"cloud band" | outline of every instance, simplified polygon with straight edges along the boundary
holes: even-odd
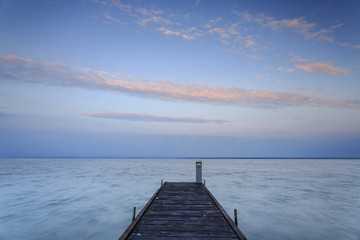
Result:
[[[130,121],[135,121],[156,122],[166,122],[187,123],[218,123],[220,124],[229,122],[230,121],[220,120],[212,120],[200,118],[188,117],[177,117],[161,116],[145,114],[136,113],[128,112],[100,112],[98,113],[83,113],[82,115],[91,117],[95,117],[113,119],[123,120]]]
[[[42,62],[37,60],[24,58],[12,55],[0,56],[0,77],[1,81],[11,81],[42,84],[67,87],[73,87],[106,90],[131,94],[143,97],[148,97],[167,100],[213,104],[231,104],[245,106],[269,108],[311,106],[356,108],[360,109],[360,104],[355,101],[347,101],[336,99],[322,98],[311,95],[304,95],[299,93],[281,92],[259,91],[237,88],[203,85],[187,83],[182,83],[170,81],[160,81],[145,79],[133,79],[118,73],[110,73],[102,71],[96,71],[86,68],[84,69],[60,63],[54,63]]]

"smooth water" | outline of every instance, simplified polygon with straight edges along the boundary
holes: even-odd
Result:
[[[0,159],[0,240],[27,239],[41,240],[46,239],[117,239],[131,222],[133,205],[140,210],[158,188],[162,178],[166,181],[195,181],[195,160],[187,159]],[[360,160],[258,159],[205,159],[203,163],[203,177],[208,188],[231,216],[234,208],[238,209],[239,222],[240,228],[249,240],[280,239],[339,239],[360,240]]]

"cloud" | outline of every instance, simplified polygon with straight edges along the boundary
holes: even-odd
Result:
[[[157,29],[162,32],[166,35],[175,35],[179,36],[182,34],[179,32],[174,31],[164,28],[165,27],[161,27]]]
[[[119,9],[123,11],[128,12],[132,10],[132,6],[129,4],[124,4],[119,0],[112,0],[106,1],[94,0],[95,3],[100,3],[98,4],[113,6],[118,8]]]
[[[353,44],[345,42],[339,42],[338,44],[343,47],[347,47],[355,49],[359,49],[360,51],[360,44]]]
[[[204,24],[204,28],[208,28],[209,29],[211,28],[219,22],[223,20],[221,17],[219,17],[215,19],[211,19],[205,26]]]
[[[24,58],[12,55],[0,56],[0,72],[9,77],[2,77],[0,81],[8,83],[18,82],[27,83],[34,83],[54,86],[73,87],[117,92],[134,95],[142,97],[176,101],[211,104],[230,104],[242,106],[269,108],[296,107],[310,106],[321,107],[331,107],[360,108],[360,104],[355,101],[347,101],[335,99],[322,98],[311,95],[304,95],[299,93],[285,92],[277,92],[243,89],[241,88],[203,85],[190,83],[184,83],[169,81],[160,81],[145,79],[135,79],[127,77],[123,74],[79,68],[65,64],[53,62],[54,63],[42,62],[37,60]],[[308,66],[311,70],[315,67]]]
[[[166,35],[171,35],[180,36],[185,39],[188,40],[193,40],[201,36],[201,32],[199,31],[194,27],[189,28],[188,30],[176,31],[170,30],[164,27],[161,27],[156,30],[163,32]]]
[[[167,17],[164,11],[163,10],[149,9],[143,8],[137,7],[139,8],[134,8],[129,4],[125,4],[118,0],[114,0],[104,1],[95,0],[94,2],[106,6],[111,7],[115,7],[123,11],[122,14],[124,14],[132,18],[134,22],[145,27],[150,23],[165,24],[172,24],[172,21],[166,18]],[[105,14],[103,17],[108,20],[124,24],[128,24],[115,17]]]
[[[304,17],[300,17],[292,19],[286,19],[278,20],[273,17],[267,16],[261,13],[253,15],[246,11],[243,12],[233,11],[236,15],[240,17],[249,22],[254,22],[259,24],[265,28],[269,28],[274,31],[281,31],[286,29],[290,29],[301,35],[306,39],[313,39],[327,41],[331,42],[335,40],[332,35],[334,33],[335,29],[342,26],[341,24],[334,25],[327,29],[323,29],[317,30],[317,24],[315,23],[308,22]]]
[[[144,16],[149,16],[160,15],[164,14],[164,11],[162,10],[151,9],[141,8],[140,7],[135,9],[135,12],[139,13]]]
[[[230,36],[224,28],[214,28],[207,31],[210,33],[216,33],[222,38],[230,38]]]
[[[259,61],[263,59],[263,57],[259,55],[245,55],[248,57],[254,60],[255,60]]]
[[[194,5],[197,6],[200,4],[200,0],[195,0],[195,1]]]
[[[119,19],[106,14],[102,16],[104,17],[104,18],[113,22],[124,24],[124,22],[123,22]]]
[[[288,72],[292,72],[296,70],[293,69],[287,68],[285,70],[285,67],[279,67],[275,70],[280,71],[286,70],[284,71]]]
[[[315,63],[311,63],[303,65],[297,64],[296,66],[300,69],[306,72],[308,72],[316,74],[323,74],[332,75],[345,74],[349,73],[349,70],[348,70],[333,66],[329,64],[321,62],[317,62]]]
[[[100,112],[96,113],[84,113],[80,115],[102,118],[114,119],[130,121],[134,121],[157,122],[166,122],[187,123],[216,123],[221,124],[230,122],[231,121],[219,120],[212,120],[200,118],[190,117],[177,117],[161,116],[145,114],[128,112]]]
[[[101,16],[105,23],[116,22],[126,25],[129,23],[124,20],[130,21],[147,28],[155,31],[159,31],[166,35],[171,35],[180,37],[187,40],[195,40],[197,39],[206,41],[206,37],[212,34],[216,34],[219,38],[219,42],[226,45],[226,49],[241,55],[253,55],[245,52],[248,51],[264,50],[269,48],[260,46],[256,48],[257,42],[249,37],[243,38],[239,31],[242,27],[240,22],[223,22],[223,18],[219,17],[208,20],[205,24],[196,17],[196,23],[190,19],[193,14],[179,14],[173,13],[168,9],[156,9],[149,7],[134,7],[129,4],[125,4],[118,0],[95,0],[95,2],[109,8],[118,8],[122,11],[117,15],[111,15],[107,14]],[[199,1],[195,1],[195,5],[201,2]],[[260,59],[257,55],[256,59]],[[223,23],[220,26],[219,22]],[[108,11],[113,13],[113,11]],[[96,16],[95,18],[100,18]]]
[[[149,23],[153,22],[154,23],[162,23],[169,24],[173,23],[169,20],[162,18],[164,17],[158,16],[152,16],[152,17],[144,19],[143,19],[137,23],[139,23],[139,24],[145,27]]]
[[[306,88],[302,87],[298,87],[300,88],[296,88],[296,91],[306,91],[308,90],[318,92],[330,92],[332,91],[324,87],[313,88],[309,87]]]
[[[144,27],[145,27],[150,23],[154,23],[155,25],[159,25],[163,24],[170,25],[174,23],[169,19],[169,14],[165,13],[163,10],[159,9],[155,9],[149,8],[150,9],[145,8],[137,7],[139,8],[135,8],[131,15],[131,16],[135,16],[136,19],[135,22],[136,23]]]
[[[299,56],[294,56],[291,60],[291,61],[300,62],[307,62],[311,60],[309,59],[304,59]]]
[[[245,45],[246,47],[250,47],[256,45],[255,41],[254,41],[251,39],[247,39]]]

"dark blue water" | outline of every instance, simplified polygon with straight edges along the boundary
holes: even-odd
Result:
[[[27,239],[117,239],[130,223],[132,215],[132,207],[142,208],[160,185],[161,178],[167,181],[195,181],[195,160],[183,159],[0,159],[0,240]],[[240,228],[249,240],[278,239],[339,239],[360,240],[360,160],[330,160],[278,159],[266,160],[244,159],[238,160],[219,159],[215,160],[203,160],[203,176],[209,189],[231,216],[234,208],[238,209]]]

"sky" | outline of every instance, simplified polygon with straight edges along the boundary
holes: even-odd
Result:
[[[293,1],[187,0],[132,0],[84,0],[74,1],[46,0],[40,1],[0,0],[0,157],[335,157],[360,157],[360,14],[360,2],[356,0]]]

